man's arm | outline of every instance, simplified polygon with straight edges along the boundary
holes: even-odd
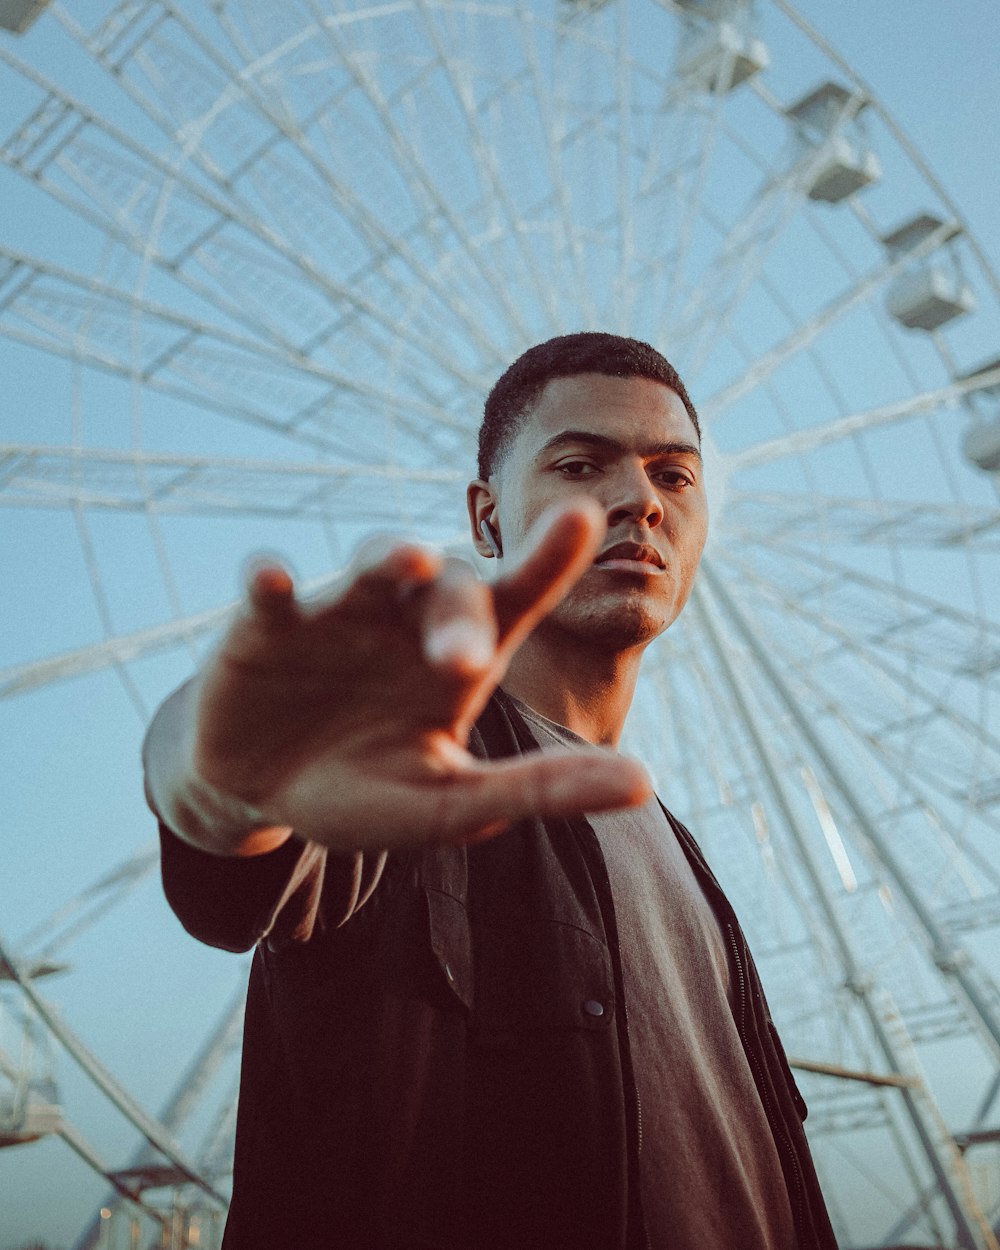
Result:
[[[496,762],[477,761],[466,749],[469,732],[520,643],[593,561],[605,525],[596,507],[578,505],[542,519],[523,563],[490,588],[469,567],[413,545],[367,546],[336,591],[316,602],[299,601],[286,571],[275,565],[259,568],[252,578],[245,606],[202,671],[163,705],[151,725],[144,748],[147,795],[164,822],[191,845],[218,856],[253,857],[278,850],[295,830],[299,836],[341,853],[443,842],[466,842],[493,835],[521,817],[563,815],[637,804],[649,794],[649,782],[640,766],[601,750],[537,754]]]
[[[146,796],[150,807],[170,830],[193,846],[219,855],[254,856],[278,849],[291,835],[292,827],[271,825],[253,805],[223,792],[201,779],[193,768],[192,759],[197,717],[195,684],[193,679],[178,689],[160,706],[151,723],[144,742],[142,751]]]

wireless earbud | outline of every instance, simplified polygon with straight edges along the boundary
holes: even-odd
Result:
[[[502,551],[498,537],[489,522],[484,518],[480,523],[480,530],[485,540],[493,552],[494,557],[499,558],[502,556]]]

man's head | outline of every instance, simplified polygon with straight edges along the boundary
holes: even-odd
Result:
[[[534,407],[547,383],[555,379],[592,373],[621,378],[640,377],[659,382],[675,391],[684,404],[700,441],[700,427],[696,411],[677,372],[661,353],[643,341],[603,332],[582,332],[554,338],[528,349],[498,379],[487,398],[479,434],[478,474],[486,482],[496,471],[510,447],[526,414]]]
[[[596,561],[546,621],[544,628],[564,631],[565,638],[618,651],[643,646],[672,623],[687,599],[708,531],[697,414],[674,368],[649,345],[613,335],[589,333],[562,337],[529,350],[510,367],[490,393],[480,434],[480,479],[469,486],[469,510],[478,551],[487,557],[493,553],[481,528],[484,521],[499,542],[504,558],[517,557],[534,522],[546,508],[587,498],[599,504],[609,530]]]

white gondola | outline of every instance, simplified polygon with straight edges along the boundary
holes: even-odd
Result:
[[[678,71],[689,83],[715,93],[727,93],[768,67],[770,60],[767,48],[763,41],[740,30],[730,22],[723,21],[691,34],[678,59]]]
[[[786,109],[786,113],[795,125],[799,143],[807,150],[800,160],[804,172],[806,193],[810,199],[833,204],[838,203],[879,180],[882,172],[880,162],[868,146],[857,125],[857,118],[867,104],[867,99],[859,92],[853,92],[829,80]]]
[[[963,438],[963,450],[967,459],[983,472],[1000,473],[1000,380],[996,383],[980,388],[966,397],[965,404],[972,417],[972,421]],[[1000,356],[960,377],[962,381],[1000,371]]]
[[[691,87],[715,93],[725,94],[767,68],[771,62],[768,49],[762,40],[756,37],[750,26],[752,7],[746,0],[678,0],[678,6],[687,14],[677,61],[678,75]]]
[[[24,33],[28,28],[38,17],[50,0],[0,0],[0,28],[19,34]]]
[[[964,281],[952,243],[962,234],[961,227],[956,223],[949,223],[925,212],[909,220],[881,240],[892,261],[912,251],[917,251],[933,234],[938,236],[937,246],[932,254],[922,254],[899,274],[888,287],[885,303],[887,312],[905,328],[932,331],[974,310],[976,303],[971,287]]]
[[[932,331],[975,309],[975,300],[971,288],[957,277],[939,266],[922,266],[901,276],[890,286],[886,300],[886,309],[894,319],[907,328]]]

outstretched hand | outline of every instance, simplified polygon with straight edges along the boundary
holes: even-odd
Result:
[[[492,835],[524,815],[552,816],[631,805],[649,794],[649,781],[640,766],[601,749],[537,753],[494,762],[477,760],[466,749],[469,732],[522,641],[591,564],[605,531],[598,508],[579,504],[541,517],[523,560],[491,586],[479,580],[471,566],[414,545],[374,543],[363,548],[338,587],[314,602],[297,599],[290,576],[278,565],[259,566],[251,577],[246,606],[191,689],[187,765],[202,783],[260,813],[257,825],[287,831],[343,851],[414,844],[471,841]],[[233,840],[230,853],[248,853],[277,843]]]

